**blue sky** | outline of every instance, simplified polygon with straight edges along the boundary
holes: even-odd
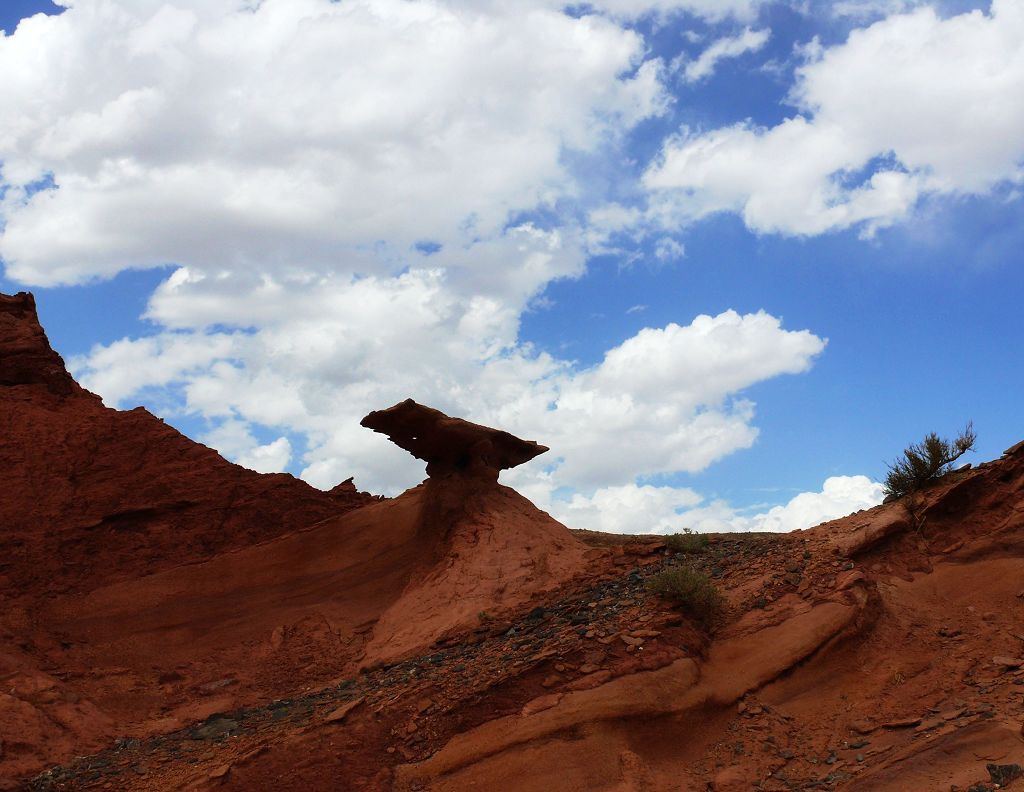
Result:
[[[514,14],[494,4],[452,0],[413,4],[389,0],[267,2],[242,13],[234,2],[107,3],[79,0],[53,20],[22,18],[61,11],[50,3],[18,0],[0,6],[0,107],[0,250],[2,291],[34,290],[50,339],[82,380],[114,406],[144,404],[195,438],[258,470],[287,469],[325,488],[352,474],[362,486],[391,493],[419,480],[420,468],[356,425],[360,414],[406,396],[549,443],[553,452],[504,478],[572,526],[619,530],[795,528],[877,502],[886,462],[929,430],[952,435],[970,418],[979,434],[977,462],[1024,438],[1015,395],[1022,390],[1020,300],[1023,294],[1024,12],[1018,2],[975,3],[608,0],[566,10],[550,0],[529,0]]]

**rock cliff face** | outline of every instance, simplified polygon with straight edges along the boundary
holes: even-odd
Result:
[[[266,540],[368,502],[371,497],[352,491],[329,496],[286,474],[265,476],[229,463],[212,450],[190,440],[142,408],[124,412],[109,409],[72,379],[40,327],[32,295],[0,296],[0,472],[5,483],[0,508],[0,601],[13,590],[23,594],[42,591],[83,591],[113,580],[136,577],[172,566],[198,561],[223,551]]]
[[[0,790],[304,790],[571,792],[649,792],[823,789],[887,792],[1014,789],[1024,782],[1024,446],[1010,447],[1001,459],[950,474],[919,495],[789,535],[710,535],[707,547],[686,555],[669,552],[663,539],[570,531],[496,480],[497,472],[540,454],[544,447],[406,401],[363,421],[426,461],[429,479],[395,499],[370,498],[348,481],[323,494],[287,476],[264,476],[237,468],[142,410],[114,412],[73,382],[45,340],[28,295],[0,299],[0,710]],[[721,620],[709,629],[687,609],[651,594],[650,577],[682,568],[706,573],[729,603]]]
[[[67,372],[62,359],[51,347],[38,321],[34,298],[31,294],[23,292],[15,295],[0,295],[0,386],[37,385],[44,387],[49,393],[57,396],[82,395],[86,394]]]
[[[0,511],[0,679],[12,683],[0,697],[0,786],[69,755],[99,748],[116,734],[176,728],[220,709],[266,700],[428,648],[442,633],[477,624],[478,612],[516,609],[560,585],[582,570],[584,548],[566,528],[496,481],[498,469],[527,460],[544,448],[409,402],[373,415],[429,461],[431,479],[392,501],[360,493],[350,479],[323,493],[286,474],[262,475],[232,464],[141,408],[124,412],[110,409],[72,379],[39,324],[32,295],[0,296],[0,475],[5,483]]]

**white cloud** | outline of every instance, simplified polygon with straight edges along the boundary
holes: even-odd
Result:
[[[290,441],[283,436],[261,446],[251,432],[248,423],[235,419],[228,419],[201,438],[203,442],[217,449],[223,454],[230,456],[239,464],[252,470],[263,473],[278,472],[284,470],[290,462],[292,451]]]
[[[922,4],[922,0],[838,0],[830,4],[830,12],[837,17],[847,17],[859,20],[872,19],[904,12]]]
[[[602,488],[589,497],[576,494],[568,501],[557,501],[549,506],[555,517],[570,527],[624,534],[667,534],[679,532],[684,527],[681,513],[699,503],[703,498],[691,489],[629,484],[620,486]]]
[[[883,485],[862,475],[849,476],[836,476],[826,479],[820,492],[807,492],[797,495],[785,505],[775,507],[767,512],[750,518],[750,530],[779,532],[811,527],[823,522],[845,516],[856,511],[873,507],[881,503],[884,496]]]
[[[357,426],[364,413],[411,396],[441,409],[545,442],[555,450],[529,465],[506,474],[505,480],[545,500],[553,490],[566,487],[584,492],[632,481],[643,475],[699,470],[756,440],[753,404],[740,394],[751,385],[781,374],[805,372],[825,343],[809,332],[784,330],[778,319],[766,314],[699,316],[689,325],[645,329],[605,354],[602,363],[586,369],[535,351],[518,340],[518,314],[484,298],[461,299],[446,288],[443,272],[416,269],[396,279],[363,279],[354,284],[326,279],[288,289],[293,302],[283,301],[279,314],[267,313],[256,331],[176,332],[95,349],[90,357],[72,362],[85,385],[101,392],[112,382],[121,397],[159,383],[179,393],[182,409],[215,420],[238,420],[305,434],[310,447],[303,476],[318,486],[329,486],[350,475],[374,490],[392,492],[421,479],[423,466],[379,436]],[[227,316],[237,304],[239,323],[262,308],[257,293],[270,287],[264,281],[222,296]],[[196,285],[180,279],[162,289],[163,311],[180,320],[172,306],[192,306],[186,295]],[[211,353],[199,369],[181,350],[186,337]],[[125,364],[148,359],[146,366]],[[123,379],[135,376],[132,388]]]
[[[694,60],[679,64],[683,71],[683,76],[686,82],[698,82],[711,77],[720,61],[741,56],[746,53],[760,50],[767,42],[771,35],[769,29],[755,30],[748,27],[736,36],[720,38],[712,43]]]
[[[154,334],[98,347],[70,363],[85,384],[116,405],[156,392],[162,403],[210,422],[205,440],[254,470],[298,465],[309,482],[328,487],[353,474],[361,486],[391,493],[423,478],[422,464],[357,423],[365,413],[410,396],[452,413],[544,441],[556,450],[506,478],[543,503],[559,492],[593,493],[618,486],[618,497],[677,508],[696,497],[687,491],[653,492],[635,483],[640,476],[698,470],[755,441],[754,406],[743,391],[766,378],[806,371],[826,343],[807,330],[786,330],[775,316],[729,312],[642,330],[589,367],[536,350],[520,339],[519,319],[550,282],[582,274],[587,255],[613,235],[634,233],[640,211],[583,189],[639,122],[666,110],[662,63],[647,56],[644,39],[616,19],[684,10],[714,19],[755,13],[754,0],[605,0],[594,5],[601,15],[572,16],[546,0],[518,4],[388,0],[268,0],[243,8],[234,0],[76,0],[61,16],[34,19],[0,41],[0,157],[5,195],[0,201],[0,249],[10,278],[33,284],[81,283],[131,268],[174,266],[148,303]],[[679,256],[683,248],[665,236],[655,249]],[[290,436],[309,449],[294,462]],[[516,219],[532,213],[548,218],[547,225]]]
[[[685,256],[685,246],[681,243],[669,237],[662,237],[657,242],[655,246],[655,257],[660,261],[668,261],[677,260]]]
[[[882,503],[883,486],[862,475],[831,477],[825,480],[821,491],[800,493],[785,504],[751,516],[742,513],[721,500],[704,503],[701,496],[689,489],[632,485],[601,488],[588,497],[577,493],[570,500],[554,500],[546,506],[559,519],[574,528],[586,528],[624,534],[672,534],[688,529],[701,533],[745,531],[782,532],[808,528]]]
[[[587,10],[625,20],[631,20],[650,15],[666,17],[682,13],[690,14],[711,22],[717,22],[731,18],[743,20],[755,17],[760,9],[768,4],[768,0],[586,0],[580,3],[567,4],[564,0],[519,0],[517,7],[543,7],[560,10],[567,5],[581,7]],[[505,0],[457,0],[458,4],[474,8],[499,5]]]
[[[922,195],[983,194],[1002,182],[1021,180],[1024,155],[1024,75],[1024,7],[1015,0],[995,0],[988,14],[978,11],[943,19],[927,6],[852,32],[844,44],[812,50],[811,61],[799,69],[791,100],[802,113],[766,130],[747,123],[705,132],[685,131],[664,145],[661,160],[645,173],[645,183],[652,192],[653,214],[670,228],[717,211],[737,212],[754,231],[809,235],[860,225],[866,233],[906,218]]]
[[[372,0],[267,0],[249,11],[228,0],[178,0],[173,4],[80,0],[60,16],[32,19],[0,43],[0,159],[8,192],[0,205],[0,249],[10,278],[37,285],[80,282],[124,270],[173,262],[209,268],[305,267],[336,268],[340,259],[362,254],[361,264],[380,274],[403,264],[366,254],[366,248],[383,239],[399,251],[424,238],[458,246],[499,234],[511,213],[534,208],[572,192],[573,178],[560,158],[565,149],[595,153],[638,120],[661,111],[665,102],[657,61],[645,61],[642,37],[598,15],[575,18],[546,7],[470,10],[434,1]],[[58,187],[29,194],[25,188],[49,173]]]

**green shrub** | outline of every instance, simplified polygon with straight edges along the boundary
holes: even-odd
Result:
[[[651,576],[646,585],[650,591],[682,606],[693,616],[706,626],[710,626],[716,622],[723,612],[725,605],[725,598],[707,574],[689,567],[679,567],[664,570]]]
[[[973,450],[976,438],[972,423],[969,422],[961,434],[952,441],[940,437],[934,432],[927,435],[921,443],[910,444],[904,452],[903,457],[897,460],[889,466],[883,489],[888,497],[898,498],[918,490],[951,470],[953,462],[968,451]]]
[[[675,553],[693,554],[702,552],[706,547],[708,543],[708,538],[704,535],[695,533],[688,529],[684,529],[682,533],[673,534],[666,537],[665,541],[668,549]]]

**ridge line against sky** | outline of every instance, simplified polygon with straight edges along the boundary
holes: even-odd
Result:
[[[626,532],[781,530],[805,526],[880,502],[884,462],[926,431],[954,432],[970,417],[980,432],[979,458],[989,458],[1024,435],[1013,396],[1024,383],[1019,363],[1024,131],[1024,2],[770,2],[758,0],[607,0],[569,7],[547,0],[508,4],[463,0],[262,0],[75,0],[62,9],[41,0],[15,0],[0,13],[0,288],[36,290],[46,329],[78,378],[113,406],[145,404],[186,432],[257,471],[289,470],[324,488],[353,475],[361,487],[391,494],[421,479],[421,468],[357,422],[364,413],[407,397],[548,444],[553,451],[502,477],[568,525]]]

